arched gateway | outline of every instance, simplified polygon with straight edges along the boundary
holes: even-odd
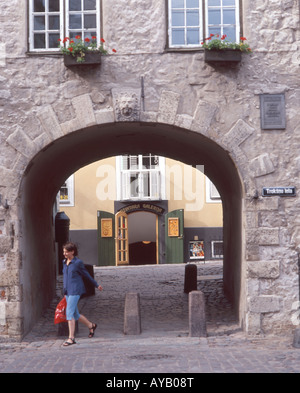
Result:
[[[178,113],[178,105],[181,98],[179,94],[169,91],[162,91],[157,112],[141,112],[139,91],[130,92],[131,101],[127,100],[129,92],[125,89],[113,92],[112,107],[96,111],[89,93],[71,99],[75,117],[64,123],[59,122],[53,106],[44,107],[36,112],[36,122],[42,131],[36,139],[30,140],[24,129],[18,128],[7,139],[8,146],[18,151],[18,159],[24,170],[18,172],[18,178],[11,178],[10,191],[18,195],[13,205],[6,209],[2,208],[0,221],[6,229],[5,241],[0,242],[1,252],[6,261],[6,269],[1,275],[2,300],[0,311],[1,326],[5,326],[0,333],[1,336],[21,337],[30,329],[54,294],[55,278],[55,255],[53,205],[60,186],[69,175],[86,164],[110,156],[127,153],[134,154],[152,153],[176,159],[190,165],[204,165],[205,173],[216,185],[222,198],[224,219],[224,282],[226,293],[234,303],[242,325],[249,331],[258,324],[252,323],[264,312],[280,312],[280,300],[278,296],[251,296],[248,287],[248,277],[259,277],[262,268],[265,277],[272,279],[278,275],[278,261],[271,261],[266,267],[263,261],[256,263],[259,268],[254,265],[252,256],[247,263],[250,248],[254,249],[259,244],[278,244],[278,230],[271,228],[256,229],[251,219],[256,209],[254,172],[272,170],[268,155],[260,156],[249,166],[246,154],[240,147],[255,131],[244,120],[237,120],[234,125],[220,136],[214,133],[211,123],[217,109],[213,104],[201,100],[193,116]],[[122,102],[126,103],[127,110],[123,111]],[[6,178],[11,173],[7,169]]]

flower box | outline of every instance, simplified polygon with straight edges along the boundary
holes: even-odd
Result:
[[[97,53],[87,52],[86,51],[84,58],[84,62],[79,62],[77,61],[77,57],[72,55],[68,55],[64,54],[64,63],[66,67],[80,66],[85,65],[100,65],[101,63],[101,58],[102,54],[98,52]]]
[[[205,62],[211,63],[227,62],[236,63],[241,61],[241,57],[242,53],[240,50],[225,49],[221,50],[216,50],[210,49],[212,50],[205,49],[204,54],[204,58]]]

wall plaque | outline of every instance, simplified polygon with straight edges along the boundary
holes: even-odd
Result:
[[[263,129],[286,129],[285,102],[285,97],[283,93],[281,94],[261,94],[260,97],[261,128]]]
[[[179,237],[179,218],[175,217],[171,218],[168,218],[168,236],[171,237]]]
[[[113,235],[113,226],[112,219],[110,218],[105,218],[101,219],[101,237],[105,238],[114,236]]]
[[[284,197],[292,196],[296,196],[296,188],[294,187],[264,187],[263,189],[262,196],[286,196]]]

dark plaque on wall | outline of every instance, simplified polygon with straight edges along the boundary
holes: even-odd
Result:
[[[260,95],[260,101],[261,123],[261,129],[286,129],[285,102],[285,97],[283,93],[281,94],[264,94]]]
[[[296,196],[296,189],[293,185],[293,187],[263,187],[262,196],[266,197],[269,196],[276,196],[287,197]]]

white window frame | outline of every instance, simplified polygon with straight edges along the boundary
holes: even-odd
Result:
[[[69,27],[69,15],[72,14],[81,13],[82,15],[93,14],[96,12],[96,29],[85,29],[82,25],[82,29],[76,29],[76,32],[81,32],[82,39],[83,39],[90,36],[89,32],[93,32],[96,31],[97,41],[98,47],[101,43],[101,27],[100,0],[96,0],[96,10],[86,11],[83,10],[83,0],[82,1],[82,11],[69,11],[69,0],[59,0],[60,8],[60,12],[50,13],[56,15],[60,15],[60,28],[56,31],[59,35],[62,42],[65,37],[72,36],[72,31]],[[55,32],[48,29],[48,18],[46,18],[46,26],[45,30],[34,30],[34,16],[38,16],[49,15],[49,9],[48,5],[50,0],[45,0],[46,11],[39,13],[34,11],[34,0],[29,0],[29,52],[35,52],[40,53],[51,52],[51,53],[60,51],[59,42],[57,42],[57,47],[53,48],[49,48],[49,32]],[[34,35],[36,32],[45,33],[46,35],[46,43],[45,48],[34,48]]]
[[[58,198],[60,207],[61,206],[66,206],[71,207],[75,206],[74,199],[74,174],[73,174],[65,181],[67,189],[68,189],[68,199],[63,199],[63,201],[60,197],[60,192],[57,194],[59,194],[59,198]]]
[[[199,0],[199,7],[195,8],[187,8],[186,5],[187,0],[183,0],[184,2],[184,8],[178,8],[178,10],[184,10],[184,25],[180,26],[172,26],[172,0],[168,0],[168,21],[169,47],[174,48],[184,48],[188,47],[191,48],[200,46],[203,39],[203,17],[202,0]],[[196,9],[200,10],[199,11],[199,25],[189,26],[187,24],[187,18],[186,20],[187,11]],[[187,44],[187,30],[189,27],[194,29],[198,29],[199,33],[199,43],[195,44]],[[179,29],[184,29],[184,36],[185,44],[173,44],[172,39],[172,32],[174,28],[174,30]],[[175,11],[177,8],[174,8]]]
[[[206,177],[205,179],[206,197],[206,203],[218,203],[218,204],[222,203],[222,199],[215,186],[211,181],[210,179]]]
[[[95,11],[93,10],[84,10],[83,7],[84,0],[81,0],[82,5],[81,9],[83,10],[81,11],[70,11],[69,8],[69,1],[67,0],[66,3],[66,10],[65,14],[66,26],[66,36],[75,38],[75,36],[79,33],[83,41],[86,37],[91,38],[92,32],[96,31],[97,43],[99,47],[100,43],[100,38],[101,40],[100,33],[100,0],[96,0],[96,28],[84,28],[84,22],[82,22],[82,28],[80,29],[71,29],[70,30],[69,25],[70,15],[82,14],[83,19],[85,15],[90,15],[95,13]],[[72,30],[75,31],[73,35]]]
[[[117,200],[161,200],[164,195],[164,188],[162,185],[162,180],[164,177],[165,169],[165,159],[158,156],[158,165],[151,169],[143,168],[143,160],[142,162],[143,155],[128,155],[132,157],[138,156],[138,163],[137,168],[125,169],[123,167],[123,161],[126,156],[116,156],[117,184]],[[130,180],[132,175],[137,175],[136,185],[138,189],[138,195],[132,196],[131,191],[131,184]],[[150,184],[149,190],[149,195],[145,195],[145,192],[143,178],[144,175],[149,176]]]
[[[180,27],[185,29],[185,44],[173,44],[172,39],[172,30],[175,26],[172,26],[172,0],[168,0],[168,34],[169,48],[189,48],[191,49],[196,48],[200,48],[205,38],[209,37],[208,13],[209,9],[221,9],[221,18],[222,16],[220,27],[220,38],[223,34],[224,28],[229,26],[222,23],[223,21],[223,10],[227,8],[233,8],[233,6],[223,6],[223,0],[220,0],[220,6],[212,6],[208,7],[208,0],[199,0],[199,44],[187,44],[186,39],[186,32],[188,27],[196,27],[194,26],[186,26],[186,11],[185,14],[185,25],[181,26]],[[240,40],[241,27],[240,24],[240,0],[235,0],[235,18],[236,34],[235,41],[238,43]],[[184,0],[184,11],[189,10],[186,6],[186,0]],[[205,15],[205,26],[203,26],[203,15]],[[177,25],[176,28],[179,28]]]
[[[54,31],[48,29],[48,24],[49,20],[47,16],[52,15],[60,15],[60,25],[59,30],[55,30],[59,35],[61,40],[63,39],[63,35],[64,27],[63,23],[64,21],[61,16],[63,8],[63,0],[59,0],[60,12],[55,12],[49,13],[49,0],[45,0],[45,12],[34,12],[34,0],[29,0],[29,50],[33,52],[41,52],[58,51],[59,49],[58,47],[59,43],[57,43],[57,48],[49,48],[49,33]],[[44,33],[46,38],[45,43],[46,43],[45,48],[34,48],[34,36],[35,32]],[[34,16],[42,16],[46,15],[45,22],[45,30],[34,30]]]
[[[231,26],[233,26],[233,24],[224,24],[223,15],[223,11],[227,9],[231,9],[234,8],[235,10],[235,26],[236,28],[235,41],[237,44],[240,40],[240,18],[239,1],[241,0],[235,0],[235,6],[224,6],[223,3],[224,0],[220,0],[220,5],[218,6],[208,6],[208,0],[205,0],[205,21],[206,19],[205,28],[205,37],[209,37],[210,35],[210,26],[214,26],[208,24],[209,19],[208,17],[209,9],[220,9],[221,11],[221,24],[216,26],[220,27],[220,34],[219,32],[220,38],[224,33],[225,35],[224,28]]]

